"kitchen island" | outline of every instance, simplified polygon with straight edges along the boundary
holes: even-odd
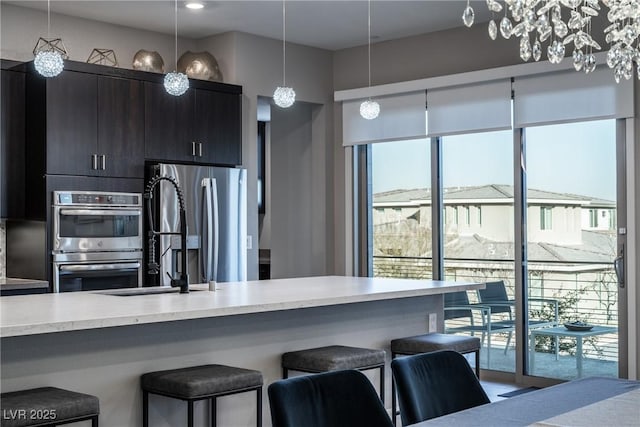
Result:
[[[144,372],[213,363],[225,364],[259,370],[264,374],[265,386],[281,377],[280,356],[283,352],[332,344],[388,349],[390,339],[427,332],[429,313],[437,313],[437,331],[443,330],[443,293],[482,288],[483,284],[413,280],[328,276],[317,277],[217,284],[217,290],[212,292],[205,286],[197,286],[188,294],[175,293],[134,296],[119,296],[85,292],[7,297],[0,299],[0,323],[2,367],[2,391],[9,391],[47,385],[62,387],[99,396],[101,406],[100,424],[104,427],[141,426],[141,394],[139,390],[139,376]],[[255,425],[253,397],[249,394],[219,398],[218,418],[220,425],[239,426]],[[185,404],[154,395],[150,401],[150,419],[153,426],[182,426],[186,411]],[[204,402],[196,405],[196,425],[204,425],[207,406]],[[264,393],[264,422],[269,425],[268,399]],[[369,376],[376,382],[376,372]]]

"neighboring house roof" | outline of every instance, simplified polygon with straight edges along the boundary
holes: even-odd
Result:
[[[528,259],[530,263],[541,262],[560,262],[569,263],[574,262],[609,263],[613,262],[612,253],[615,253],[614,235],[611,233],[582,230],[582,243],[577,245],[566,245],[562,246],[548,243],[537,243],[529,242],[527,247]],[[514,242],[499,242],[486,239],[476,234],[472,236],[460,236],[453,240],[446,243],[444,251],[445,258],[476,260],[514,260]]]
[[[450,187],[444,189],[443,197],[445,201],[457,200],[462,202],[472,200],[476,202],[484,200],[496,203],[506,203],[513,199],[513,186],[492,184],[488,185],[465,187]],[[615,207],[615,202],[586,196],[566,193],[560,193],[534,189],[528,189],[527,194],[530,203],[541,202],[547,203],[558,202],[562,204],[578,204],[599,207]],[[431,204],[431,189],[401,189],[373,194],[373,205],[404,205]]]

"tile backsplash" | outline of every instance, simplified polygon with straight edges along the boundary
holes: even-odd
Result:
[[[6,277],[6,224],[4,220],[0,220],[0,278]]]

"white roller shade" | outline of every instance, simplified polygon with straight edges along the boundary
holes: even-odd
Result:
[[[429,136],[440,136],[511,129],[511,82],[510,79],[451,87],[427,90],[428,127]]]
[[[426,138],[426,96],[425,91],[416,92],[372,98],[380,104],[380,115],[375,120],[368,120],[361,117],[359,111],[362,99],[343,102],[343,146],[348,146],[371,143]]]
[[[521,127],[587,120],[613,118],[625,118],[633,116],[633,82],[625,80],[616,85],[613,75],[613,71],[605,67],[599,67],[595,72],[588,74],[571,70],[527,77],[516,77],[514,83],[514,121],[516,127]]]

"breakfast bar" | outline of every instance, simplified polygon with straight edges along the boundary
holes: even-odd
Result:
[[[194,285],[189,294],[169,293],[124,296],[98,292],[82,292],[20,296],[0,299],[0,321],[3,392],[51,385],[94,395],[100,399],[100,425],[108,427],[141,425],[142,395],[140,391],[140,375],[146,372],[215,363],[231,365],[261,371],[266,385],[281,378],[280,358],[283,352],[334,344],[386,349],[388,359],[390,339],[428,332],[430,326],[441,333],[443,329],[443,293],[483,288],[484,284],[419,280],[323,276],[317,277],[226,283],[218,283],[214,292],[205,285]],[[219,399],[219,425],[255,425],[254,396]],[[159,396],[152,396],[149,403],[151,424],[160,427],[182,424],[186,409],[179,402]],[[208,408],[204,403],[195,407],[196,425],[203,425]],[[266,391],[263,396],[263,425],[270,425]],[[437,313],[437,323],[429,326],[429,316]],[[369,375],[376,385],[378,375],[374,372]],[[387,399],[390,403],[390,387],[387,381]]]

